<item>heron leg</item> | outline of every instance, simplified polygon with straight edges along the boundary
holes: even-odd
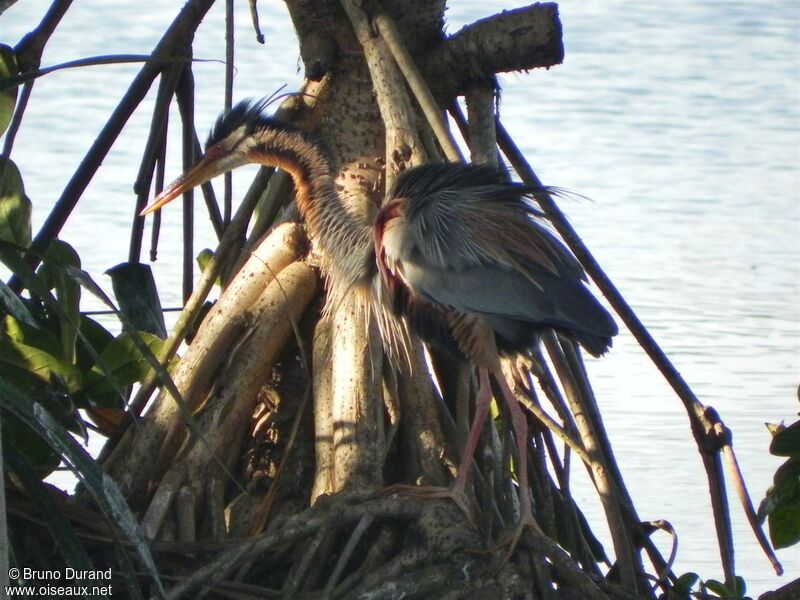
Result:
[[[389,487],[386,491],[422,497],[451,498],[474,527],[475,523],[472,514],[468,506],[466,490],[473,459],[484,423],[488,414],[492,396],[492,392],[487,369],[479,368],[479,382],[474,416],[468,437],[457,471],[455,482],[450,488],[442,488],[427,486],[417,486],[398,484]]]
[[[499,371],[492,372],[502,392],[502,393],[510,414],[519,460],[517,472],[518,476],[520,503],[520,520],[508,539],[502,541],[498,546],[510,545],[503,561],[505,563],[511,556],[526,526],[536,530],[540,529],[532,513],[530,490],[528,483],[527,458],[528,436],[528,429],[527,422],[520,406],[503,373]]]
[[[483,368],[479,368],[479,383],[476,401],[475,412],[465,448],[462,455],[453,489],[465,495],[468,477],[479,439],[491,404],[492,394],[488,371]]]

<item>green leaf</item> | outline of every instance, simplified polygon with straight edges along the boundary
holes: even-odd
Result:
[[[114,339],[100,354],[111,375],[116,379],[116,385],[123,387],[141,380],[151,368],[128,333],[124,333]],[[120,407],[115,401],[114,387],[108,380],[108,375],[96,366],[86,374],[82,391],[94,404],[106,407]],[[158,353],[164,341],[152,334],[144,332],[139,332],[140,336],[154,354]]]
[[[800,420],[789,426],[782,429],[776,433],[774,435],[769,448],[771,454],[778,456],[796,457],[800,458]]]
[[[80,317],[79,308],[81,290],[80,284],[73,279],[67,271],[66,267],[75,267],[80,268],[80,259],[77,253],[71,245],[61,240],[55,239],[48,249],[39,272],[42,278],[50,287],[55,289],[57,301],[68,318],[59,320],[59,330],[62,348],[62,357],[71,363],[75,361],[78,326]]]
[[[25,195],[21,174],[13,161],[5,157],[0,156],[0,240],[12,243],[22,248],[27,248],[31,242],[31,217],[32,207],[30,201]]]
[[[95,320],[85,315],[81,315],[80,319],[79,330],[85,340],[78,344],[76,350],[76,365],[83,374],[89,371],[96,362],[91,353],[86,349],[86,345],[89,344],[97,355],[101,355],[106,346],[114,340],[114,335],[99,323]]]
[[[61,347],[55,337],[46,330],[34,328],[19,322],[8,314],[3,320],[4,335],[0,335],[0,374],[25,392],[31,402],[38,402],[47,408],[61,423],[72,431],[85,437],[86,433],[85,424],[73,401],[72,393],[82,386],[82,375],[75,365],[66,362],[60,357]]]
[[[779,467],[773,477],[773,488],[778,496],[791,496],[800,495],[800,459],[796,458],[790,458]]]
[[[768,514],[769,533],[774,546],[779,549],[791,546],[800,541],[800,460],[792,458],[778,468],[774,477],[774,483],[767,493],[767,499],[760,510]]]
[[[705,581],[704,584],[707,588],[718,596],[723,597],[727,597],[731,595],[730,590],[721,582],[717,580],[710,579]]]
[[[72,392],[81,388],[82,378],[80,371],[72,364],[64,360],[43,348],[50,346],[52,342],[46,333],[38,330],[33,330],[25,325],[29,332],[39,331],[38,335],[28,336],[28,341],[33,343],[25,343],[8,336],[0,337],[0,372],[4,371],[4,367],[11,366],[27,371],[46,383],[50,382],[52,373],[58,375],[65,383],[68,391]],[[7,321],[14,318],[7,317]]]
[[[137,331],[143,331],[151,333],[163,339],[167,338],[167,331],[160,302],[151,268],[145,264],[128,262],[119,264],[105,272],[111,276],[113,290],[120,310]]]
[[[206,269],[213,264],[215,254],[213,250],[206,248],[201,250],[195,258],[201,273],[205,273]],[[221,274],[218,274],[215,280],[215,284],[222,287],[223,283]]]
[[[79,269],[68,268],[72,273],[73,277],[84,287],[110,308],[123,324],[124,331],[129,335],[149,364],[158,374],[159,378],[180,405],[184,411],[188,411],[184,402],[167,371],[160,363],[147,344],[122,313],[116,307],[107,295],[86,272]],[[98,356],[98,362],[106,370],[102,360]],[[194,431],[190,423],[190,430]]]
[[[4,133],[11,121],[15,107],[18,91],[18,86],[9,87],[0,86],[0,136]],[[15,54],[12,48],[4,44],[0,44],[0,80],[6,79],[15,76],[19,73]]]
[[[13,245],[0,241],[0,259],[24,284],[31,293],[36,296],[52,311],[61,319],[71,320],[69,316],[61,307],[42,280],[19,255]],[[94,358],[97,363],[103,366],[99,355],[88,342],[82,332],[78,329],[78,336],[89,354]],[[124,403],[126,397],[124,392],[121,388],[116,391]],[[71,267],[65,267],[68,271]],[[91,279],[84,274],[86,278]]]
[[[0,377],[4,378],[17,387],[32,398],[41,396],[47,385],[40,377],[24,368],[18,367],[0,360]]]
[[[26,323],[19,321],[10,315],[6,315],[3,319],[3,332],[12,340],[19,343],[40,348],[53,355],[60,355],[61,351],[60,343],[56,337],[48,331],[37,327],[33,327]]]
[[[38,328],[39,325],[31,314],[24,302],[13,291],[4,281],[0,280],[0,307],[7,313],[11,315],[19,321],[31,327]]]
[[[13,413],[27,425],[47,440],[51,446],[70,466],[75,474],[84,484],[108,520],[122,530],[135,548],[146,571],[150,574],[158,595],[163,596],[165,592],[159,577],[156,566],[148,545],[137,522],[115,482],[96,464],[94,460],[47,411],[29,401],[12,386],[0,378],[0,406]]]
[[[772,545],[779,549],[795,545],[800,539],[800,500],[796,500],[791,503],[786,503],[775,509],[767,518],[767,523],[769,523],[769,537],[772,541]]]
[[[149,365],[156,371],[158,378],[169,392],[179,407],[186,424],[190,432],[197,437],[202,444],[207,445],[205,437],[194,422],[192,414],[178,389],[167,370],[160,364],[158,359],[153,353],[139,334],[134,330],[123,314],[119,312],[113,303],[103,291],[86,272],[78,269],[72,269],[74,277],[89,291],[103,301],[120,319],[126,332],[130,334],[133,341],[138,349],[146,359]],[[218,458],[212,451],[212,459],[222,472],[229,476],[232,481],[237,481],[230,471]],[[0,252],[2,249],[2,244],[0,244]]]
[[[744,597],[746,590],[746,583],[743,577],[739,576],[736,576],[734,582],[735,592],[736,596],[740,598]]]
[[[690,592],[699,579],[699,575],[691,571],[680,576],[670,592],[670,596],[674,596],[682,598],[688,597]]]

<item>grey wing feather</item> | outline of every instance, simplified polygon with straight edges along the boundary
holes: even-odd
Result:
[[[477,265],[461,270],[442,269],[431,265],[418,265],[413,262],[405,262],[403,268],[405,277],[412,288],[430,301],[450,306],[459,310],[486,315],[500,327],[503,318],[579,331],[598,336],[614,336],[617,332],[617,325],[584,285],[579,278],[558,276],[541,269],[536,275],[536,284],[519,272],[496,265]]]

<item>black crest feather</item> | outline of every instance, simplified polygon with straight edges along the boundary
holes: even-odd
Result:
[[[239,102],[228,111],[223,112],[217,119],[211,129],[206,144],[206,148],[224,139],[234,131],[242,126],[246,126],[246,134],[252,132],[259,122],[268,118],[265,114],[266,107],[273,101],[272,96],[259,99],[248,98]]]

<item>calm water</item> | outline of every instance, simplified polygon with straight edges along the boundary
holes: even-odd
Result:
[[[779,461],[768,455],[769,437],[763,424],[792,418],[798,410],[796,391],[800,376],[800,7],[795,1],[754,3],[711,0],[682,3],[579,2],[560,2],[566,49],[566,64],[551,70],[503,77],[502,117],[544,182],[577,191],[593,200],[561,204],[598,259],[703,401],[717,408],[734,432],[740,462],[756,503],[761,498]],[[591,376],[625,477],[642,518],[671,520],[681,538],[677,571],[696,570],[706,577],[721,577],[704,476],[681,405],[631,338],[623,332],[608,357],[590,364]],[[21,168],[38,227],[136,72],[136,66],[91,68],[52,75],[38,82],[12,156]],[[105,269],[126,259],[133,200],[132,188],[153,100],[152,94],[125,130],[61,236],[78,248],[88,270],[102,283]],[[74,4],[44,58],[45,65],[96,54],[149,52],[178,9],[178,2],[113,3],[86,0]],[[282,4],[261,3],[262,23],[269,44],[263,48],[254,42],[245,3],[238,3],[236,97],[264,95],[286,82],[291,90],[299,81],[296,43]],[[800,551],[796,548],[779,552],[788,576],[775,578],[748,530],[733,497],[738,568],[755,595],[800,575]],[[178,210],[165,213],[160,260],[154,267],[165,306],[177,306],[180,284]],[[209,124],[222,105],[223,65],[211,62],[196,66],[199,125]],[[26,0],[0,16],[0,40],[13,46],[38,21],[50,2]],[[197,36],[196,57],[224,59],[222,5],[211,10]],[[448,12],[449,30],[516,3],[460,1]],[[586,482],[576,488],[592,519],[603,514]],[[169,177],[178,173],[180,143],[174,140]],[[237,173],[234,184],[243,191],[249,174]],[[208,231],[197,246],[214,245]]]

